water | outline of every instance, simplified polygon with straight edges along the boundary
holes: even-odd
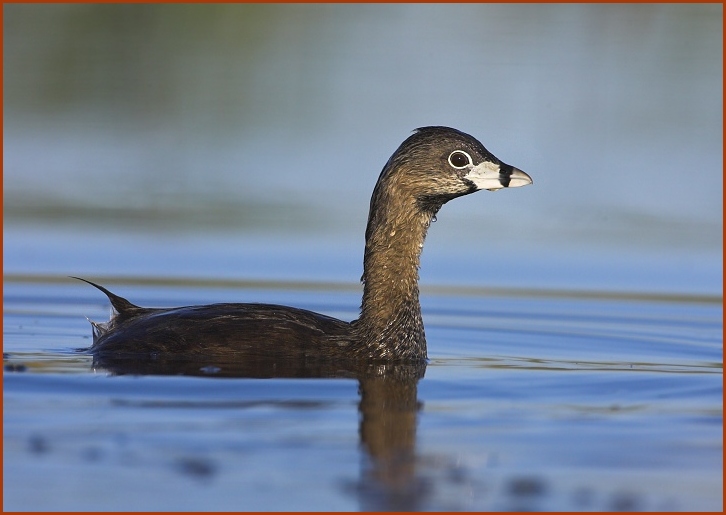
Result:
[[[3,9],[4,105],[3,178],[4,510],[723,510],[723,316],[722,5],[657,5],[39,5],[7,4]],[[229,301],[271,302],[301,307],[349,320],[358,315],[363,237],[370,192],[385,161],[413,127],[448,124],[477,136],[494,154],[533,176],[533,187],[459,198],[443,208],[427,239],[421,270],[422,303],[431,360],[425,367],[386,366],[347,370],[210,362],[100,363],[75,349],[91,344],[90,320],[106,321],[110,305],[100,292],[67,276],[94,279],[142,306],[169,306]]]
[[[63,510],[219,510],[372,510],[511,510],[718,510],[722,505],[722,303],[708,298],[563,298],[517,291],[486,295],[465,291],[423,293],[430,359],[424,370],[381,367],[335,378],[249,378],[250,372],[228,363],[202,362],[186,377],[164,368],[133,376],[134,370],[106,370],[73,349],[90,344],[90,327],[82,315],[104,321],[110,306],[95,289],[61,278],[32,283],[5,277],[4,471],[6,509]],[[128,281],[114,285],[114,289],[145,305],[167,305],[227,298],[271,300],[353,318],[359,294],[352,285],[333,290],[311,282],[306,289],[287,286],[176,284],[153,286]]]

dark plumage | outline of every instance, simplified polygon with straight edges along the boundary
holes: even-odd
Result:
[[[465,133],[446,127],[425,127],[417,130],[401,144],[383,168],[372,195],[366,235],[363,278],[364,289],[360,318],[350,323],[301,309],[267,304],[239,304],[231,303],[163,309],[138,307],[102,287],[88,281],[107,295],[116,313],[107,324],[93,323],[94,344],[88,350],[98,356],[132,356],[136,357],[183,356],[189,358],[218,355],[248,357],[263,356],[299,360],[414,361],[427,359],[426,343],[419,301],[418,272],[421,250],[430,223],[443,204],[452,199],[482,189],[494,190],[531,184],[531,178],[523,172],[498,160],[478,141]]]

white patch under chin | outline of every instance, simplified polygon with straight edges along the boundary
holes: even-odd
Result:
[[[503,188],[503,187],[500,181],[500,165],[489,161],[484,161],[471,169],[465,178],[472,182],[478,189],[483,189],[494,190]]]

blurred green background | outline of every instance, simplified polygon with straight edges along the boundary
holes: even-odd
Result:
[[[385,160],[414,127],[448,124],[478,137],[496,156],[530,173],[533,187],[493,195],[485,191],[446,205],[426,247],[449,251],[449,242],[475,262],[487,253],[552,264],[543,273],[566,279],[575,264],[587,273],[589,262],[638,263],[639,271],[663,263],[662,276],[686,275],[671,288],[721,289],[723,187],[722,162],[722,4],[711,4],[251,5],[171,5],[5,4],[4,9],[4,207],[6,269],[21,271],[32,261],[43,271],[55,266],[45,255],[58,251],[48,236],[67,230],[65,243],[81,250],[90,230],[100,233],[217,234],[242,242],[245,235],[310,235],[294,245],[337,242],[359,262],[370,193]],[[154,248],[142,249],[153,262]]]

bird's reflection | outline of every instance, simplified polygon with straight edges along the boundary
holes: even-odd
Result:
[[[420,405],[417,396],[418,381],[425,375],[426,362],[410,364],[378,363],[370,364],[291,360],[261,356],[244,355],[203,361],[190,359],[172,359],[164,357],[136,359],[126,357],[94,356],[93,367],[121,375],[181,375],[238,378],[354,378],[358,380],[360,396],[359,411],[360,417],[359,434],[363,455],[361,475],[354,489],[363,511],[413,511],[419,509],[426,497],[425,481],[416,471],[416,436],[417,416]]]
[[[417,382],[425,373],[425,364],[417,365],[394,365],[378,374],[363,375],[359,380],[361,397],[359,407],[360,417],[360,440],[365,453],[360,485],[361,508],[365,511],[413,511],[419,509],[419,503],[424,500],[426,489],[416,470],[415,450],[417,415],[420,406],[417,396]]]

